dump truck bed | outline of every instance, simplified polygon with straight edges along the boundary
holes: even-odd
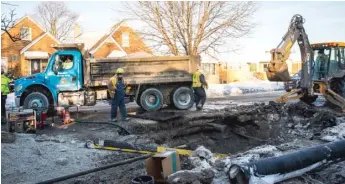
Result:
[[[160,56],[158,57],[132,58],[124,59],[87,59],[85,64],[84,73],[84,83],[86,83],[90,86],[104,86],[108,83],[109,78],[113,76],[118,68],[123,68],[125,71],[124,75],[126,82],[130,85],[143,84],[159,84],[177,82],[192,82],[192,74],[200,63],[200,57],[192,56]]]

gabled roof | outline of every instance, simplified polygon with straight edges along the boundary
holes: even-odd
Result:
[[[30,17],[30,16],[27,15],[23,17],[16,21],[16,23],[12,26],[13,27],[9,29],[11,29],[17,25],[17,24],[21,22],[27,18],[35,24],[44,32],[45,32],[45,28],[44,30],[40,25],[41,24],[38,24],[35,20]],[[1,35],[5,33],[5,31],[2,31]]]
[[[108,39],[112,39],[117,46],[121,49],[121,51],[125,52],[125,51],[120,45],[112,36],[122,25],[126,25],[126,21],[122,21],[116,24],[111,28],[111,32],[107,35],[105,35],[90,49],[90,53],[94,54],[106,41]]]
[[[109,36],[110,35],[106,34],[105,35],[101,37],[101,39],[96,42],[90,49],[90,51],[92,51],[98,47],[102,42],[106,40]]]
[[[52,35],[48,32],[47,32],[43,34],[34,40],[20,51],[20,54],[22,54],[34,45],[39,41],[46,36],[50,36],[53,40],[57,42],[57,44],[60,44],[60,41],[59,41]]]

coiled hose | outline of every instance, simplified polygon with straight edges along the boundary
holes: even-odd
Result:
[[[99,121],[93,121],[79,120],[75,120],[76,123],[87,124],[97,124],[112,125],[117,127],[118,129],[119,127],[119,132],[118,130],[119,135],[130,135],[129,131],[125,129],[125,128],[118,124],[113,122]]]

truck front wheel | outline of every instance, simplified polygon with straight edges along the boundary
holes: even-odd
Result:
[[[194,104],[194,94],[192,89],[187,87],[179,87],[173,91],[172,96],[172,101],[175,107],[176,108],[180,110],[186,110],[191,108]]]
[[[163,95],[158,89],[152,88],[147,88],[140,96],[140,101],[141,107],[148,111],[156,111],[162,108],[163,104]]]
[[[43,94],[39,92],[34,92],[30,94],[24,99],[23,108],[26,109],[48,109],[49,105],[49,101],[46,95]]]

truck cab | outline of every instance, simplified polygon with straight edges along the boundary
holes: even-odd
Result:
[[[15,87],[16,105],[17,107],[22,106],[25,108],[46,108],[50,106],[56,106],[58,101],[58,95],[62,92],[76,92],[82,89],[83,83],[82,60],[83,60],[81,52],[77,49],[70,48],[65,50],[59,50],[52,54],[50,58],[47,66],[44,72],[35,74],[18,79],[15,82]],[[71,62],[70,67],[63,67],[66,62]]]

